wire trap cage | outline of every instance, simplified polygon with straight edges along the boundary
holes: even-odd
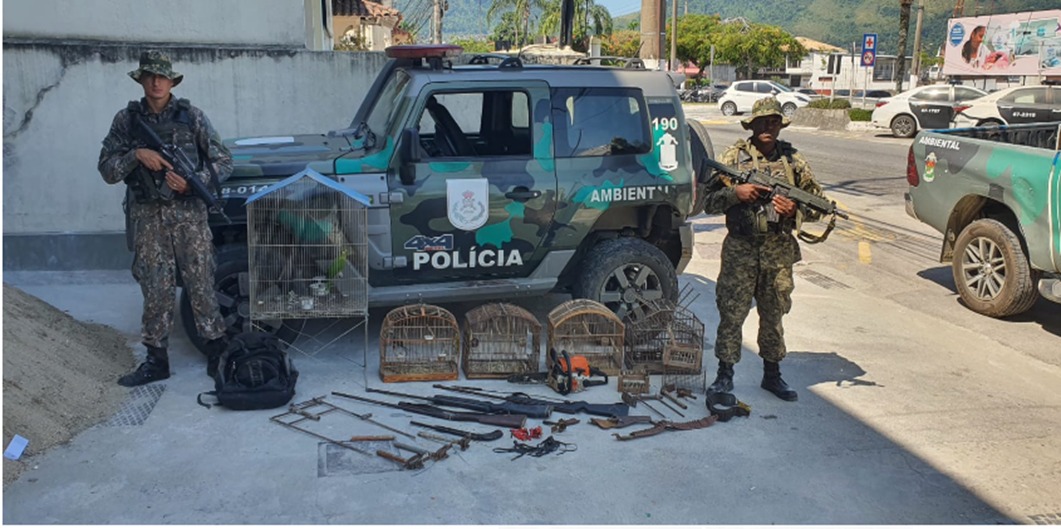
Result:
[[[628,368],[639,370],[652,374],[662,374],[666,371],[678,371],[699,373],[701,369],[703,350],[704,325],[690,310],[667,299],[644,301],[641,314],[630,313],[625,322],[626,354],[625,363]]]
[[[256,320],[331,318],[367,316],[368,304],[367,198],[308,168],[247,199],[247,216],[251,317]]]
[[[540,336],[542,327],[538,320],[528,311],[515,305],[503,303],[491,303],[474,308],[466,314],[461,365],[467,378],[504,378],[510,375],[537,372],[540,361]]]
[[[598,368],[610,376],[618,375],[622,370],[624,346],[624,324],[606,305],[587,299],[572,299],[554,308],[548,315],[548,347],[557,351],[566,351],[570,356],[580,355],[585,356],[591,367]]]
[[[456,319],[452,313],[438,306],[423,304],[400,306],[388,312],[382,323],[380,337],[380,378],[384,383],[396,382],[454,380],[458,378],[458,359],[460,355],[460,330]]]

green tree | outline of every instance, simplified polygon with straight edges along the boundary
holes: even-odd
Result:
[[[575,9],[572,32],[573,48],[583,51],[588,51],[589,37],[594,36],[602,37],[613,33],[613,20],[608,10],[604,6],[596,4],[593,0],[575,0]],[[547,0],[548,6],[541,19],[540,34],[552,36],[559,35],[561,24],[561,0]]]
[[[513,41],[518,47],[529,41],[529,36],[531,32],[531,25],[534,13],[544,11],[547,7],[546,0],[493,0],[491,5],[486,14],[487,25],[489,25],[493,17],[499,14],[503,17],[505,13],[515,13],[517,22]]]
[[[519,33],[519,22],[517,14],[514,10],[503,14],[500,21],[495,27],[489,38],[496,43],[501,42],[509,43],[509,47],[518,47],[517,40]]]
[[[640,38],[640,32],[632,30],[619,30],[602,38],[602,55],[626,57],[637,57],[641,45]]]
[[[462,47],[465,53],[490,53],[494,51],[494,43],[484,39],[478,39],[465,38],[461,39],[454,39],[451,43]]]
[[[710,64],[711,56],[710,52],[712,44],[714,44],[721,27],[721,18],[717,15],[690,14],[679,17],[678,23],[677,56],[681,62],[694,62],[700,69],[696,77],[702,77],[705,70]],[[667,29],[667,42],[670,42],[670,25]]]
[[[735,66],[739,78],[751,78],[762,68],[782,68],[787,60],[798,61],[806,55],[806,49],[790,34],[779,27],[759,24],[726,23],[720,25],[720,31],[710,37],[715,40],[717,61]]]

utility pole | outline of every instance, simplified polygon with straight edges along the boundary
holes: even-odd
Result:
[[[657,64],[661,57],[660,48],[659,22],[660,14],[658,0],[641,0],[641,45],[639,56],[645,63]]]
[[[921,76],[921,41],[922,25],[925,6],[925,0],[918,0],[918,8],[915,26],[914,47],[911,77],[911,88],[917,86]]]
[[[442,0],[433,0],[432,34],[432,44],[442,44]]]
[[[896,88],[897,93],[901,92],[906,71],[905,57],[906,53],[909,24],[911,0],[900,0],[900,21],[898,49],[897,63],[895,72]]]
[[[678,0],[671,0],[672,6],[671,28],[670,69],[671,72],[678,70],[678,61],[676,48],[677,36],[678,12]]]

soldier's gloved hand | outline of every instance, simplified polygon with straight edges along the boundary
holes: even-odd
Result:
[[[770,193],[770,188],[755,184],[738,184],[734,189],[737,197],[741,202],[746,203],[753,202],[759,200],[761,196]]]
[[[172,169],[172,165],[158,152],[150,149],[142,148],[138,148],[135,152],[136,159],[145,167],[151,171],[159,171],[164,168],[168,169]]]
[[[167,171],[166,178],[167,185],[173,190],[182,194],[188,190],[188,184],[186,180],[172,171]]]
[[[787,197],[775,195],[772,200],[775,211],[782,217],[791,217],[795,216],[797,208],[796,203]]]

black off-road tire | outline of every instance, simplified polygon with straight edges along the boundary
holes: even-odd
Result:
[[[590,299],[603,303],[623,319],[633,311],[637,315],[645,301],[663,298],[673,301],[677,301],[678,289],[677,274],[672,263],[660,249],[639,238],[624,237],[601,242],[594,246],[582,264],[582,270],[573,289],[573,297]]]
[[[1022,248],[1020,238],[1003,223],[993,219],[980,219],[968,225],[961,233],[956,241],[952,272],[958,293],[965,304],[974,311],[992,317],[1004,317],[1019,314],[1028,310],[1036,301],[1039,295],[1037,288],[1040,273],[1032,269]]]
[[[909,138],[914,136],[917,131],[917,122],[914,117],[908,114],[900,114],[892,119],[890,127],[895,136],[901,138]]]
[[[252,328],[250,315],[248,294],[240,292],[239,275],[248,271],[248,248],[242,245],[231,245],[220,248],[216,259],[215,282],[214,288],[217,293],[221,315],[227,325],[226,335],[230,338],[242,332],[257,330],[274,333],[282,342],[291,343],[297,336],[306,320],[260,321]],[[202,354],[207,354],[205,346],[206,340],[200,337],[196,328],[190,298],[183,288],[180,299],[180,311],[183,329],[191,342]]]
[[[695,175],[696,199],[690,215],[698,215],[703,212],[706,199],[706,193],[712,169],[701,162],[705,158],[715,159],[715,152],[706,127],[698,121],[694,120],[688,121],[690,143],[693,167]]]

